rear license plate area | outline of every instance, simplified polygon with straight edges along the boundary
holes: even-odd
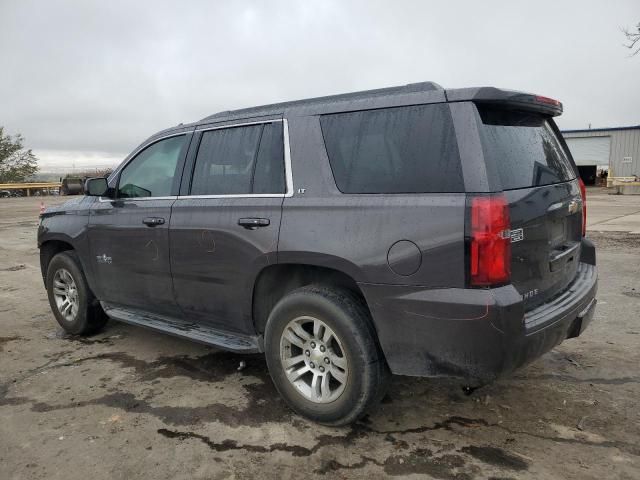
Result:
[[[554,247],[562,244],[566,241],[567,237],[567,225],[566,218],[561,218],[551,219],[549,222],[549,241],[551,246]]]

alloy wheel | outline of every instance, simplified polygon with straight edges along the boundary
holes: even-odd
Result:
[[[53,293],[58,311],[66,321],[71,322],[75,320],[79,305],[78,290],[75,282],[71,274],[65,268],[60,268],[55,272],[53,280]]]
[[[344,392],[349,374],[348,362],[341,341],[332,329],[321,320],[308,316],[304,316],[293,319],[289,322],[283,331],[280,343],[280,359],[286,376],[289,381],[306,399],[316,403],[328,403],[334,401]]]

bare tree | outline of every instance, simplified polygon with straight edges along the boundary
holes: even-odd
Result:
[[[636,26],[631,29],[627,28],[623,28],[622,30],[628,42],[623,45],[632,51],[631,56],[637,55],[640,51],[640,22]]]

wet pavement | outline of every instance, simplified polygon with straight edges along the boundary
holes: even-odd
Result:
[[[33,479],[202,478],[402,478],[408,476],[443,479],[527,478],[640,478],[640,368],[640,236],[622,232],[589,232],[598,246],[600,277],[599,303],[593,324],[580,338],[570,340],[517,373],[466,395],[456,380],[397,377],[379,408],[362,421],[348,428],[324,428],[294,415],[274,391],[263,356],[228,353],[112,321],[102,333],[89,338],[70,337],[60,330],[50,312],[39,271],[35,228],[39,199],[9,199],[11,203],[0,201],[0,439],[0,479]],[[619,197],[597,196],[592,214],[614,217]],[[638,197],[623,208],[640,210]]]

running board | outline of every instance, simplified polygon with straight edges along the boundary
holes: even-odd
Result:
[[[112,319],[126,323],[147,328],[164,333],[188,339],[208,345],[241,353],[257,353],[262,351],[258,337],[235,334],[215,329],[210,326],[183,321],[167,317],[154,315],[111,305],[101,302],[104,311]]]

